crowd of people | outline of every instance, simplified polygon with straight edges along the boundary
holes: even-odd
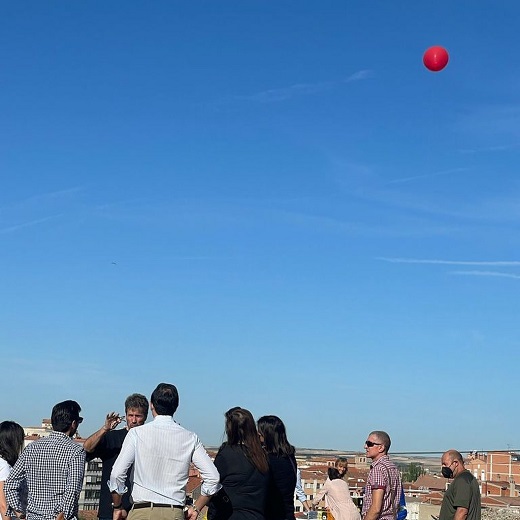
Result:
[[[264,415],[256,421],[247,409],[235,406],[225,413],[225,439],[213,462],[196,434],[180,426],[173,418],[179,403],[177,388],[173,384],[161,383],[152,392],[150,402],[142,394],[132,394],[126,399],[124,418],[114,412],[108,413],[102,427],[85,440],[82,446],[72,439],[82,421],[80,404],[70,399],[53,406],[51,417],[52,431],[49,436],[34,441],[24,449],[24,429],[13,421],[0,422],[0,513],[3,520],[76,520],[86,461],[98,458],[102,460],[102,481],[98,512],[98,520],[178,520],[195,520],[207,505],[207,520],[295,520],[294,498],[295,493],[307,512],[323,501],[335,520],[397,520],[403,490],[399,470],[387,455],[392,441],[385,431],[372,431],[365,442],[366,456],[372,460],[366,484],[361,514],[352,500],[347,480],[348,460],[340,457],[328,471],[328,480],[310,501],[301,487],[301,476],[296,462],[294,446],[289,442],[284,422],[276,415]],[[465,468],[461,453],[451,449],[441,456],[442,475],[453,480],[443,498],[439,520],[480,520],[480,493],[477,481]],[[201,479],[200,496],[187,504],[186,489],[192,465],[196,467]],[[154,420],[145,423],[150,409]],[[127,427],[117,429],[124,420]]]

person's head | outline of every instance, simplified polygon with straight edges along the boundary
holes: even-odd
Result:
[[[177,409],[179,404],[179,397],[177,389],[174,385],[165,383],[160,383],[152,393],[150,403],[151,401],[152,412],[156,415],[166,415],[173,416]]]
[[[266,454],[262,447],[254,419],[251,413],[246,409],[239,407],[233,407],[225,413],[225,430],[227,438],[227,444],[233,446],[239,445],[243,447],[246,455],[249,459],[261,472],[266,473],[268,470],[268,463]]]
[[[249,446],[252,442],[256,442],[260,443],[254,419],[251,413],[247,410],[240,407],[233,407],[225,413],[225,430],[227,438],[227,443],[231,445],[245,444]]]
[[[260,418],[257,422],[260,439],[268,453],[280,456],[293,456],[295,452],[295,448],[288,442],[285,425],[279,417],[272,415],[268,415]]]
[[[453,478],[457,476],[465,470],[464,461],[461,453],[456,450],[452,449],[447,451],[442,455],[441,462],[441,469],[442,475],[446,478]]]
[[[19,455],[22,450],[25,436],[23,427],[17,423],[12,421],[4,421],[0,423],[0,457],[4,459],[10,466],[13,466],[17,460]]]
[[[330,480],[341,479],[343,476],[339,470],[335,467],[329,467],[328,470],[328,476]]]
[[[372,460],[376,460],[388,453],[391,443],[390,437],[386,432],[382,431],[372,431],[369,435],[366,441],[364,446],[367,457],[371,458]]]
[[[55,405],[52,410],[51,417],[51,423],[54,431],[65,433],[72,437],[76,432],[83,419],[80,415],[81,407],[76,401],[70,400],[66,400]]]
[[[149,405],[147,398],[143,394],[134,393],[127,397],[125,401],[125,414],[127,429],[144,424],[147,417]]]
[[[335,462],[334,466],[338,471],[340,475],[340,478],[343,478],[346,473],[347,473],[348,469],[348,459],[345,457],[338,457]]]

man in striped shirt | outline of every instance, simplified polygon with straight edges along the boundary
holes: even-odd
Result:
[[[219,482],[219,473],[197,435],[187,430],[174,421],[173,416],[177,409],[179,402],[177,389],[173,384],[160,383],[151,395],[150,406],[154,421],[131,429],[126,436],[120,453],[114,464],[108,484],[112,495],[114,513],[113,520],[124,520],[121,497],[127,490],[125,483],[126,474],[133,464],[133,481],[132,496],[133,506],[128,516],[128,520],[196,520],[202,508],[207,505],[211,497],[222,487]],[[188,506],[185,515],[186,489],[191,463],[198,469],[202,480],[201,493],[193,505]]]
[[[82,485],[85,467],[85,453],[82,447],[72,439],[83,419],[79,414],[81,409],[76,401],[68,400],[55,405],[52,410],[51,421],[53,429],[49,436],[35,441],[28,445],[17,460],[4,485],[4,491],[7,502],[15,512],[16,516],[22,520],[76,520],[78,511],[78,500]],[[25,484],[27,488],[27,506],[25,502]]]

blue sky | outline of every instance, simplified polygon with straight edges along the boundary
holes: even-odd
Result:
[[[211,446],[223,439],[223,413],[232,406],[246,406],[254,415],[277,414],[286,422],[291,442],[300,447],[360,450],[369,430],[387,429],[397,452],[516,448],[520,420],[515,412],[519,336],[520,250],[520,81],[517,1],[436,2],[297,1],[231,1],[159,2],[4,2],[0,7],[0,289],[0,345],[4,354],[4,394],[0,417],[32,426],[48,415],[56,401],[77,399],[84,409],[84,435],[96,430],[109,410],[123,411],[124,397],[135,391],[149,395],[158,382],[175,382],[182,397],[177,419]],[[421,63],[424,50],[442,44],[450,52],[450,63],[441,73],[429,73]]]

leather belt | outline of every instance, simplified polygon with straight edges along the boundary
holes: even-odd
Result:
[[[132,507],[134,508],[132,509],[149,508],[179,508],[183,510],[184,506],[172,504],[165,504],[149,502],[140,502],[138,503],[134,503]]]

